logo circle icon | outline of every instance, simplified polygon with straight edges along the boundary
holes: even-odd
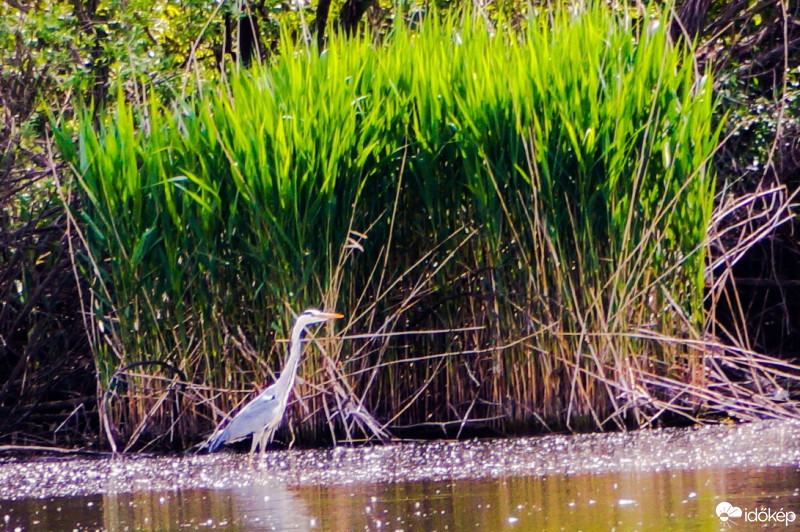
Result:
[[[731,518],[736,518],[741,517],[743,513],[741,508],[734,506],[727,502],[723,501],[716,506],[716,513],[720,520],[724,522],[728,521]]]

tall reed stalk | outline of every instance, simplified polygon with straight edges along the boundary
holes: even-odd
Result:
[[[210,84],[183,102],[128,103],[121,95],[98,128],[86,113],[74,131],[59,130],[60,148],[73,168],[83,199],[79,212],[88,241],[84,272],[94,286],[91,301],[101,385],[108,388],[113,371],[137,360],[162,360],[183,371],[193,386],[191,399],[178,416],[199,435],[246,395],[221,394],[267,384],[282,360],[284,338],[294,313],[310,305],[334,307],[348,315],[345,334],[421,331],[414,335],[329,340],[306,358],[292,424],[306,440],[375,433],[356,412],[367,411],[388,428],[435,422],[461,431],[478,423],[505,431],[543,427],[605,427],[652,420],[660,391],[640,381],[642,375],[666,376],[688,382],[702,378],[696,358],[686,345],[653,338],[698,338],[703,329],[704,245],[715,185],[706,162],[717,143],[710,78],[700,74],[687,51],[670,43],[664,19],[643,20],[594,5],[532,16],[518,32],[491,31],[471,19],[428,17],[418,32],[397,26],[381,47],[360,39],[334,38],[322,55],[285,40],[282,55],[269,64],[231,73],[224,84]],[[119,434],[128,433],[149,414],[122,415],[127,406],[109,413]],[[467,328],[442,335],[423,331]]]

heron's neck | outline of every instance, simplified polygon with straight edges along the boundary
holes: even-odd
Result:
[[[289,347],[289,355],[283,370],[277,381],[284,386],[292,386],[296,375],[303,347],[302,346],[301,338],[305,325],[301,323],[296,323],[291,333]]]

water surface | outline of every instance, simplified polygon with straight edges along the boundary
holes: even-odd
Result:
[[[197,528],[223,528],[231,530],[674,530],[750,530],[765,524],[746,521],[748,510],[768,509],[774,513],[767,525],[793,529],[797,523],[776,522],[774,512],[800,512],[800,424],[770,423],[604,434],[455,442],[409,443],[366,448],[272,451],[257,471],[247,466],[245,456],[231,453],[175,457],[108,459],[64,458],[7,458],[0,460],[0,528],[27,530],[177,530]],[[714,511],[722,501],[742,509],[743,515],[723,522]]]

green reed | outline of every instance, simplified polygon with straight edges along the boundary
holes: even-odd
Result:
[[[480,331],[327,344],[326,355],[307,356],[304,410],[296,408],[296,419],[311,418],[309,433],[318,438],[333,418],[331,366],[378,419],[396,425],[464,418],[486,419],[499,428],[529,428],[538,423],[572,426],[619,424],[637,405],[624,395],[637,387],[633,370],[656,374],[691,374],[694,362],[684,347],[647,340],[640,331],[687,339],[703,329],[704,236],[713,204],[714,181],[706,162],[717,143],[710,78],[698,75],[690,54],[669,42],[664,19],[642,20],[596,6],[535,16],[519,31],[490,33],[481,20],[429,17],[417,32],[397,26],[383,45],[335,37],[322,55],[284,39],[281,55],[268,65],[230,73],[225,83],[211,84],[182,102],[131,104],[122,97],[97,128],[88,114],[80,119],[77,132],[59,131],[61,150],[74,169],[83,199],[78,210],[97,268],[84,270],[93,287],[93,314],[107,340],[94,342],[103,385],[120,365],[142,359],[165,360],[186,372],[193,383],[232,389],[267,383],[283,356],[275,336],[285,336],[294,310],[326,304],[350,315],[347,332],[481,326]],[[353,230],[367,235],[361,252],[347,244]],[[197,407],[198,430],[210,430],[207,407]],[[224,411],[235,403],[210,396]]]

